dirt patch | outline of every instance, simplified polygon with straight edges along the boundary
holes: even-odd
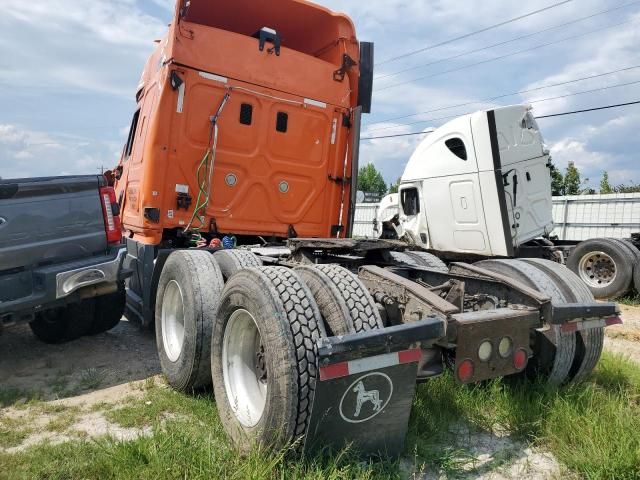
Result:
[[[136,326],[127,321],[123,321],[111,332],[93,336],[88,336],[63,345],[47,345],[36,339],[27,324],[5,329],[0,337],[0,389],[21,391],[26,398],[35,397],[47,400],[76,396],[81,394],[151,377],[160,373],[160,367],[156,351],[154,333],[147,331],[142,331]]]
[[[453,472],[449,474],[446,469],[437,470],[421,467],[406,460],[402,460],[402,468],[409,478],[424,480],[440,480],[450,478],[475,479],[489,480],[552,479],[558,478],[561,473],[561,467],[553,455],[532,448],[503,432],[472,431],[466,425],[456,425],[451,428],[452,439],[450,448],[452,453],[447,466]]]
[[[625,324],[608,327],[606,330],[605,348],[613,352],[623,354],[640,364],[640,307],[636,306],[620,305],[622,319]]]

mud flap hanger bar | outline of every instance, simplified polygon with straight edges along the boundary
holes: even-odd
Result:
[[[430,345],[445,335],[445,323],[442,319],[431,317],[424,320],[384,329],[324,339],[320,341],[318,352],[320,377],[317,383],[304,449],[306,454],[337,452],[348,446],[364,456],[396,456],[402,452],[408,428],[408,422],[415,390],[418,364],[423,351],[418,347]]]

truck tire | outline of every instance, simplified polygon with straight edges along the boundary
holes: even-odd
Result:
[[[178,391],[191,391],[211,385],[210,347],[212,327],[215,321],[220,295],[224,286],[223,276],[212,254],[204,251],[184,250],[172,253],[167,260],[161,273],[158,286],[155,313],[156,342],[162,370],[169,384]]]
[[[92,324],[88,335],[95,335],[109,331],[116,327],[119,323],[123,316],[126,302],[126,292],[124,282],[119,282],[119,288],[117,292],[92,299],[95,305],[95,311]]]
[[[640,251],[636,246],[632,239],[628,238],[618,240],[620,241],[627,247],[631,250],[636,259],[636,264],[637,266],[639,261],[640,263]]]
[[[328,336],[338,336],[383,328],[380,313],[372,297],[359,278],[343,267],[335,265],[318,265],[316,266],[304,266],[294,269],[298,275],[309,288],[318,306],[326,327]]]
[[[43,342],[49,344],[59,344],[69,342],[77,339],[88,334],[91,328],[95,307],[94,303],[91,298],[81,302],[68,305],[64,307],[58,308],[37,313],[34,320],[29,324],[32,331],[37,338]]]
[[[593,371],[601,356],[604,344],[604,327],[576,332],[576,351],[569,377],[569,381],[575,383],[581,382]],[[557,263],[546,260],[536,259],[523,259],[524,262],[528,263],[545,272],[556,280],[556,284],[562,289],[567,303],[595,303],[593,295],[584,282],[566,267]]]
[[[527,368],[527,372],[544,378],[549,385],[559,386],[569,381],[576,349],[576,337],[575,333],[562,332],[559,326],[552,325],[546,332],[536,332],[535,340],[533,345],[534,355]],[[475,264],[480,267],[512,278],[550,297],[553,303],[566,303],[565,296],[553,278],[546,273],[533,266],[521,260],[486,260]]]
[[[404,252],[390,252],[391,257],[397,262],[405,265],[425,267],[444,272],[448,272],[448,268],[444,262],[434,255],[427,252],[417,251],[406,251]]]
[[[213,254],[218,264],[225,280],[228,280],[237,272],[245,268],[261,267],[263,264],[259,257],[251,252],[244,250],[228,249],[230,250],[220,250]]]
[[[577,245],[567,260],[567,267],[575,273],[588,287],[596,299],[607,299],[620,297],[629,291],[633,277],[633,266],[636,260],[632,251],[623,242],[611,239],[602,238],[587,240]]]
[[[318,372],[317,361],[317,341],[326,334],[318,308],[309,289],[293,270],[281,267],[263,267],[242,270],[232,277],[223,291],[212,334],[212,371],[215,396],[220,419],[227,433],[242,452],[247,452],[256,445],[271,447],[280,450],[299,440],[306,432],[312,406]]]

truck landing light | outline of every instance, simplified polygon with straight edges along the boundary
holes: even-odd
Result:
[[[520,371],[525,369],[528,360],[528,356],[526,351],[522,349],[521,349],[517,351],[516,352],[513,357],[513,363],[515,368]]]
[[[466,382],[472,379],[475,372],[475,368],[473,363],[470,359],[466,359],[460,363],[457,369],[457,373],[458,379],[462,382]]]

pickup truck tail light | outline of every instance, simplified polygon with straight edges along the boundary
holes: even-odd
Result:
[[[110,244],[119,244],[122,240],[121,224],[119,214],[119,207],[116,198],[114,187],[100,187],[100,195],[103,212],[107,242]]]

